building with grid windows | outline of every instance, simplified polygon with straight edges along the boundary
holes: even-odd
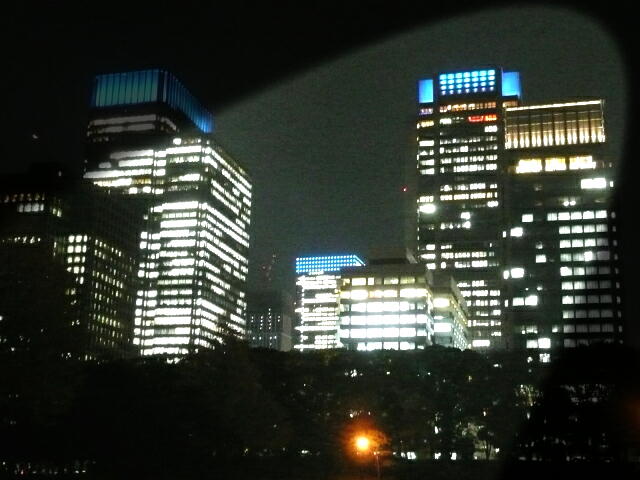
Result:
[[[294,300],[287,292],[267,291],[259,292],[250,292],[247,296],[247,339],[251,347],[272,349],[282,351],[290,351],[293,346]]]
[[[548,349],[586,344],[595,341],[618,341],[621,336],[620,289],[614,214],[610,207],[614,163],[604,155],[604,121],[602,100],[584,99],[536,105],[521,105],[520,74],[490,67],[481,69],[441,73],[418,83],[419,109],[417,127],[417,252],[428,269],[447,271],[454,277],[468,307],[472,348],[527,348],[540,351],[540,361],[549,360]]]
[[[365,264],[356,254],[346,255],[316,256],[300,257],[296,259],[297,312],[300,324],[296,326],[299,336],[299,341],[294,347],[300,351],[341,347],[338,330],[339,326],[339,307],[338,292],[341,269],[345,267],[360,267]]]
[[[0,231],[0,343],[13,352],[33,354],[48,354],[85,359],[121,358],[132,355],[133,311],[133,296],[136,289],[136,271],[137,238],[132,205],[88,185],[78,185],[61,170],[39,165],[30,172],[5,178],[0,188],[0,215],[2,219]]]
[[[174,358],[213,346],[229,335],[244,338],[246,333],[246,279],[248,271],[249,228],[251,205],[251,184],[247,173],[212,137],[213,117],[172,74],[161,69],[98,75],[94,82],[89,120],[85,180],[114,195],[122,196],[142,211],[138,227],[139,243],[137,275],[140,283],[135,293],[134,343],[142,355],[164,355]]]
[[[604,150],[605,141],[603,100],[584,100],[507,108],[504,115],[506,168],[505,199],[504,313],[505,323],[511,326],[510,341],[515,348],[526,348],[538,353],[541,361],[548,361],[551,355],[550,350],[563,347],[570,348],[595,342],[617,342],[622,340],[621,296],[615,213],[610,204],[615,183],[613,163]]]
[[[463,350],[471,347],[468,325],[468,309],[465,300],[457,286],[453,277],[429,271],[430,285],[433,296],[433,313],[434,329],[433,344],[456,348]]]
[[[503,207],[502,179],[504,158],[504,129],[502,124],[504,108],[519,105],[520,89],[519,74],[493,67],[471,70],[441,73],[419,82],[419,107],[417,127],[418,152],[417,157],[417,254],[430,270],[443,270],[455,278],[468,306],[471,341],[474,348],[502,347],[503,311],[501,303]]]
[[[382,350],[407,350],[422,349],[434,343],[434,316],[433,292],[430,283],[431,277],[423,264],[417,262],[411,254],[402,251],[403,255],[396,255],[383,258],[379,257],[369,258],[367,266],[357,268],[344,268],[341,272],[339,291],[339,342],[348,349],[363,351]]]

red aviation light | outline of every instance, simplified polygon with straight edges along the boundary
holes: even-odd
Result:
[[[473,123],[486,122],[497,121],[497,115],[495,114],[488,114],[486,115],[473,115],[468,117],[468,122]]]

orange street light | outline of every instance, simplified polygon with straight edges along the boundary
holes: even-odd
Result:
[[[357,436],[355,440],[355,445],[358,450],[362,452],[365,452],[369,450],[370,444],[370,440],[365,436]]]

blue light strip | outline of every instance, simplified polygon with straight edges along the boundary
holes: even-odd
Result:
[[[296,258],[296,273],[329,272],[338,271],[344,267],[364,266],[366,264],[357,255],[352,254],[348,255],[319,256],[311,257],[302,257]]]
[[[185,114],[203,133],[210,133],[213,129],[213,117],[181,83],[169,72],[157,70],[149,70],[99,75],[95,77],[90,107],[104,107],[148,103],[163,102]]]
[[[502,96],[517,96],[519,99],[521,95],[520,77],[519,72],[503,72],[502,77]]]
[[[418,91],[419,103],[432,103],[434,100],[433,79],[425,79],[419,80]]]
[[[443,73],[438,76],[439,94],[441,96],[473,93],[492,92],[496,90],[496,69],[484,69],[482,70],[475,70],[462,72],[448,73]]]

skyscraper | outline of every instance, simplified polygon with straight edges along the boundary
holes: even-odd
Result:
[[[493,67],[475,70],[448,72],[419,82],[418,151],[417,235],[419,255],[429,269],[451,271],[469,307],[473,348],[528,348],[539,352],[541,361],[549,361],[548,349],[621,339],[620,291],[615,216],[609,203],[613,186],[613,159],[605,158],[603,100],[584,99],[520,106],[520,74]]]
[[[11,351],[35,354],[51,353],[55,355],[85,359],[117,358],[132,355],[133,313],[137,244],[137,234],[130,221],[135,213],[129,204],[120,198],[109,196],[90,185],[78,185],[61,169],[39,164],[26,174],[5,178],[0,188],[0,215],[2,219],[0,231],[0,331],[1,343]]]
[[[344,267],[357,267],[365,264],[356,254],[343,255],[320,256],[310,257],[300,257],[296,259],[297,291],[297,312],[299,316],[300,323],[296,328],[299,333],[299,343],[294,347],[301,351],[319,349],[340,348],[339,335],[339,315],[338,284],[340,277],[340,269]]]
[[[511,342],[515,348],[526,348],[538,353],[542,361],[550,360],[549,350],[562,347],[570,348],[595,342],[616,342],[622,339],[621,293],[616,233],[616,217],[611,204],[612,192],[614,188],[614,160],[606,156],[603,101],[599,99],[585,99],[507,108],[504,116],[506,157],[505,206],[504,308],[506,325],[510,325]]]
[[[94,84],[88,133],[87,168],[85,179],[113,194],[124,196],[143,210],[138,228],[140,234],[138,275],[141,284],[136,292],[134,341],[142,355],[164,355],[176,357],[212,346],[229,335],[245,338],[245,288],[248,269],[249,228],[251,205],[251,184],[246,170],[221,148],[210,135],[213,124],[212,116],[173,75],[160,69],[97,76]]]
[[[503,312],[501,307],[503,206],[502,166],[504,162],[504,132],[502,124],[504,107],[518,106],[520,93],[519,74],[492,67],[486,68],[442,73],[419,82],[419,109],[417,127],[418,152],[417,157],[418,184],[417,203],[417,254],[430,270],[444,270],[455,278],[469,308],[469,324],[474,348],[499,347],[501,343]]]

